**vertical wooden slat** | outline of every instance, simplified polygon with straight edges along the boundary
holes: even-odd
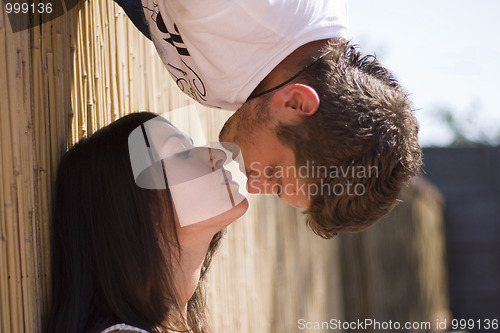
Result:
[[[31,88],[31,65],[29,48],[30,48],[29,32],[27,30],[22,39],[20,39],[18,55],[18,71],[19,87],[22,92],[19,102],[22,106],[21,112],[17,120],[16,125],[21,146],[20,153],[20,175],[17,179],[18,199],[20,210],[18,215],[20,224],[20,249],[22,270],[23,302],[23,317],[25,329],[35,331],[36,320],[34,315],[36,298],[35,289],[36,282],[35,267],[38,260],[38,255],[35,251],[35,241],[34,234],[35,230],[34,219],[34,183],[33,174],[34,152],[32,131]]]
[[[40,115],[33,118],[33,134],[36,139],[34,141],[35,159],[32,167],[34,175],[34,189],[38,187],[39,191],[33,191],[35,198],[34,223],[34,241],[36,242],[35,251],[38,257],[45,257],[43,245],[45,241],[43,237],[46,234],[44,226],[40,221],[46,221],[43,217],[44,208],[48,203],[47,196],[39,194],[46,189],[46,183],[39,181],[47,171],[46,166],[50,159],[47,154],[48,140],[46,133],[44,111],[46,108],[46,95],[42,88],[43,76],[44,71],[42,66],[41,35],[39,29],[33,29],[31,38],[32,86],[32,107],[33,115]],[[43,293],[43,285],[47,283],[43,278],[44,260],[36,262],[35,290],[37,301],[34,305],[36,316],[31,319],[36,320],[37,326],[32,328],[34,332],[40,331],[41,323],[42,313],[47,304],[46,294]]]
[[[10,274],[12,263],[9,264],[12,258],[11,249],[11,232],[9,224],[12,223],[13,216],[12,211],[13,205],[10,190],[10,174],[12,169],[10,153],[10,112],[8,89],[0,89],[0,131],[1,135],[0,144],[0,162],[1,166],[0,173],[1,178],[0,199],[0,211],[1,215],[0,236],[0,243],[1,247],[0,258],[0,271],[2,274],[0,281],[0,299],[1,303],[0,312],[0,327],[4,332],[8,332],[12,327],[11,321],[16,320],[16,309],[10,307],[12,295],[16,289],[12,290]],[[0,45],[6,46],[0,53],[0,82],[9,83],[7,68],[9,66],[7,42],[10,41],[10,34],[6,17],[2,6],[0,10]]]
[[[7,27],[5,35],[5,60],[4,64],[6,76],[4,83],[8,94],[4,100],[7,104],[3,105],[1,114],[2,140],[2,159],[3,177],[2,181],[4,194],[5,218],[2,222],[6,224],[7,260],[7,276],[9,288],[10,326],[11,330],[16,331],[23,328],[25,320],[24,314],[29,301],[27,281],[23,280],[27,271],[25,239],[25,219],[27,212],[24,201],[25,196],[23,192],[24,186],[23,182],[30,171],[22,169],[26,165],[24,161],[28,153],[21,133],[22,129],[22,123],[26,115],[25,104],[22,97],[30,97],[23,89],[23,75],[24,67],[29,65],[24,53],[28,51],[22,48],[24,40],[29,39],[29,34],[25,31],[15,34],[11,33]]]

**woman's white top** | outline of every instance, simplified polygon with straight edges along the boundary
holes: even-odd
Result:
[[[125,324],[121,323],[123,324],[120,324],[114,325],[108,328],[101,332],[102,333],[108,333],[119,330],[125,330],[142,333],[149,333],[149,332],[142,329]]]

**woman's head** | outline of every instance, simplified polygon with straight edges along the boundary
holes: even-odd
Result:
[[[237,182],[233,181],[231,173],[224,168],[225,162],[230,162],[239,156],[232,156],[238,151],[237,147],[226,147],[219,149],[204,147],[194,147],[192,139],[180,131],[163,118],[159,116],[149,120],[133,131],[129,137],[129,145],[132,167],[137,184],[142,187],[160,189],[169,188],[180,225],[185,226],[202,223],[203,226],[219,226],[230,223],[243,214],[247,208],[246,198],[239,192],[240,186]],[[222,149],[231,149],[232,159],[228,159],[226,154]]]
[[[149,113],[135,113],[122,118],[100,130],[87,139],[82,140],[66,153],[60,164],[57,177],[52,221],[53,251],[53,306],[49,326],[49,332],[91,332],[116,322],[124,322],[152,331],[163,325],[180,327],[176,316],[181,311],[174,280],[173,265],[180,257],[179,228],[169,189],[153,190],[140,188],[135,182],[129,155],[128,138],[133,130],[157,116]],[[202,309],[195,308],[197,304],[203,304],[198,290],[192,298],[187,320],[192,328],[201,327],[203,319]],[[212,241],[202,271],[206,269],[220,237],[218,233]]]

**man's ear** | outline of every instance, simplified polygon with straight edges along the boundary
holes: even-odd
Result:
[[[313,88],[304,84],[297,83],[295,84],[291,84],[284,87],[277,91],[273,96],[271,102],[272,108],[276,114],[276,119],[283,123],[288,124],[299,123],[304,116],[310,116],[316,113],[320,103],[319,96]]]

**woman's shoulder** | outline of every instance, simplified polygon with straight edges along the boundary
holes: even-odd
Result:
[[[101,332],[102,333],[119,333],[117,332],[126,333],[124,332],[133,333],[149,333],[148,331],[132,326],[125,324],[118,324],[110,327],[109,327]]]

